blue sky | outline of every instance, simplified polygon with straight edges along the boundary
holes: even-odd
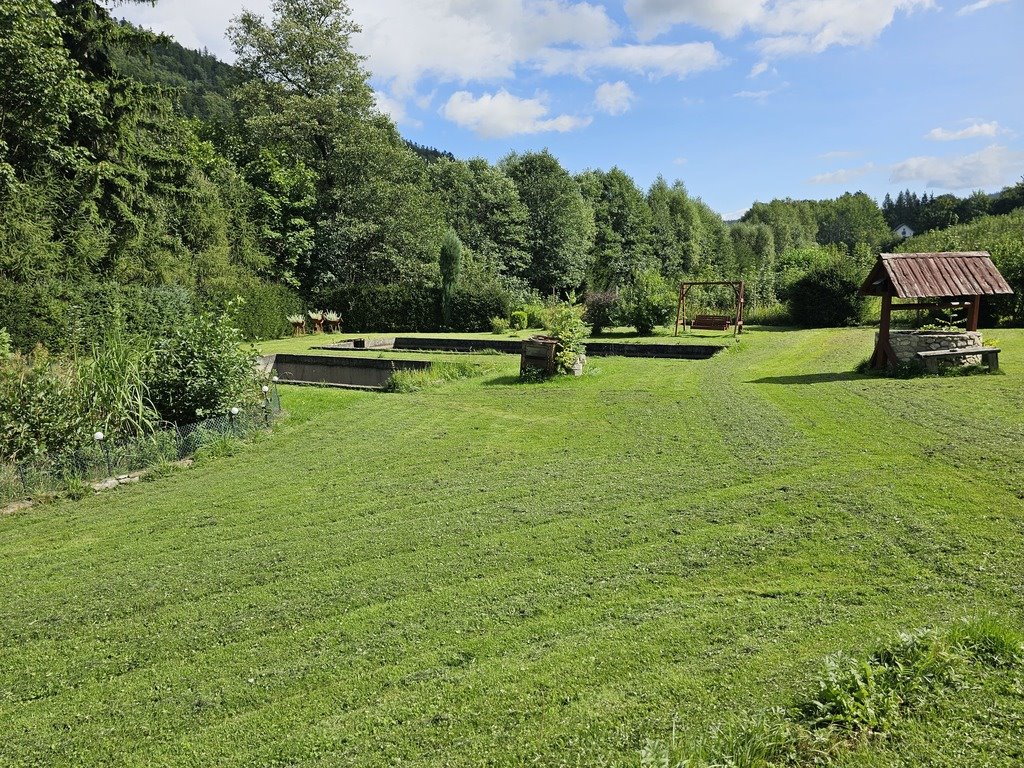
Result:
[[[364,29],[354,44],[366,57],[380,107],[394,117],[405,137],[467,158],[480,155],[494,162],[509,152],[548,148],[572,171],[619,166],[645,188],[659,174],[679,180],[729,219],[756,201],[775,197],[820,198],[861,189],[878,198],[903,188],[965,194],[974,189],[995,191],[1024,175],[1024,0],[859,0],[621,0],[614,2],[559,0],[350,0],[353,17]],[[231,52],[223,34],[229,20],[244,8],[268,14],[270,0],[160,0],[156,6],[121,6],[118,13],[231,61]]]

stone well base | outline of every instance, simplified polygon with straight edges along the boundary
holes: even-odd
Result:
[[[982,333],[975,331],[925,331],[891,330],[890,335],[890,342],[897,360],[902,363],[918,362],[916,355],[919,351],[942,350],[951,350],[982,346]],[[980,355],[966,355],[961,358],[948,359],[944,362],[958,362],[962,365],[981,364]]]

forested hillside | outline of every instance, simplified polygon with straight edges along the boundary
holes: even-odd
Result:
[[[409,143],[376,107],[363,62],[351,49],[358,31],[343,0],[276,0],[269,20],[245,12],[227,30],[237,58],[233,66],[114,20],[109,5],[86,0],[25,0],[0,6],[0,65],[8,77],[0,99],[0,303],[16,346],[66,348],[115,319],[132,326],[158,329],[195,310],[233,305],[236,319],[249,338],[274,336],[285,330],[284,315],[308,305],[338,310],[348,330],[476,329],[546,295],[618,294],[636,284],[692,278],[745,279],[753,311],[771,309],[813,270],[837,272],[852,282],[878,250],[892,246],[893,202],[884,210],[862,192],[831,200],[758,203],[731,227],[681,183],[658,178],[645,192],[620,168],[571,173],[548,151],[512,154],[495,164]],[[441,243],[453,231],[465,249],[456,271],[447,276],[448,313],[442,315]]]

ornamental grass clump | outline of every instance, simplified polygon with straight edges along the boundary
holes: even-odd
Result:
[[[156,429],[160,417],[151,401],[149,381],[154,364],[154,348],[152,339],[138,335],[129,335],[116,326],[98,343],[92,346],[87,356],[77,361],[80,374],[84,409],[91,427],[114,439],[147,436]]]

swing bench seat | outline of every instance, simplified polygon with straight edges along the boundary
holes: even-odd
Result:
[[[696,315],[690,326],[691,329],[702,330],[712,330],[727,331],[731,326],[733,321],[732,317],[719,315]]]

